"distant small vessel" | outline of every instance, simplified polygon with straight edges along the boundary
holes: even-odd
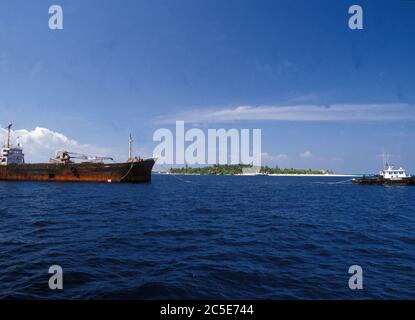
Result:
[[[355,178],[351,181],[356,184],[367,185],[415,185],[415,176],[408,175],[405,169],[401,167],[398,169],[394,168],[394,166],[388,164],[388,162],[385,162],[384,169],[380,171],[378,175],[368,176],[364,176],[360,178]]]
[[[152,158],[144,159],[132,156],[132,139],[130,134],[129,143],[129,157],[127,162],[117,163],[104,163],[105,160],[114,160],[109,157],[88,156],[67,151],[58,151],[55,158],[48,163],[29,164],[25,163],[23,149],[19,142],[15,148],[10,142],[10,134],[12,123],[8,127],[7,144],[1,149],[0,160],[0,180],[15,181],[35,181],[78,182],[150,182],[152,170],[156,160]],[[84,160],[81,162],[74,162],[73,159]]]

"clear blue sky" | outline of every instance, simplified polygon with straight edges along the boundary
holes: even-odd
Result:
[[[399,105],[400,119],[388,121],[389,113],[382,117],[385,108],[373,111],[371,117],[359,119],[359,111],[353,109],[357,119],[306,120],[268,119],[258,116],[253,119],[220,120],[201,127],[263,128],[263,149],[269,156],[269,164],[299,167],[326,168],[346,172],[370,172],[378,169],[380,162],[377,156],[384,149],[395,156],[394,162],[405,166],[415,173],[414,123],[415,93],[415,1],[385,1],[297,0],[277,1],[213,0],[117,1],[113,0],[29,1],[8,0],[0,2],[0,121],[3,127],[12,119],[17,128],[31,129],[39,125],[62,133],[80,142],[112,148],[117,152],[125,152],[125,140],[131,130],[141,151],[150,154],[156,144],[151,141],[154,130],[167,125],[159,123],[162,119],[186,118],[186,114],[199,114],[212,110],[233,109],[241,106],[277,108],[281,106],[318,106],[329,109],[335,105]],[[361,4],[364,10],[364,31],[351,31],[348,27],[348,7],[353,4]],[[48,7],[53,4],[62,5],[64,12],[64,31],[51,31],[48,27]]]

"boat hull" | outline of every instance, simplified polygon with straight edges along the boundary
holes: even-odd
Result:
[[[102,163],[75,163],[61,164],[57,163],[6,165],[8,166],[0,166],[0,180],[11,181],[39,181],[72,182],[151,182],[151,175],[152,169],[155,163],[155,159],[146,159],[132,162],[108,164]]]
[[[403,186],[408,185],[415,185],[415,177],[413,177],[403,178],[399,180],[395,180],[385,179],[381,176],[374,176],[372,177],[368,177],[356,178],[352,180],[353,183],[363,185],[399,185]]]

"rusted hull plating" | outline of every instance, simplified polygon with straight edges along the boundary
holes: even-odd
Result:
[[[15,181],[45,181],[68,182],[151,182],[151,172],[155,162],[155,159],[148,159],[132,162],[110,164],[98,163],[86,163],[54,164],[28,164],[0,166],[0,180]]]

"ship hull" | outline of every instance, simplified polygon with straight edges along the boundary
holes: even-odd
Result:
[[[411,185],[415,185],[415,177],[413,177],[403,178],[399,180],[395,180],[385,179],[381,176],[374,176],[372,177],[365,177],[353,179],[352,182],[356,184],[365,185],[397,185],[402,186]]]
[[[132,162],[108,164],[100,163],[74,163],[62,164],[58,163],[42,164],[25,164],[0,166],[0,180],[9,181],[39,181],[62,182],[127,182],[136,183],[141,182],[145,183],[151,182],[151,175],[152,169],[155,163],[155,159],[147,159]]]

